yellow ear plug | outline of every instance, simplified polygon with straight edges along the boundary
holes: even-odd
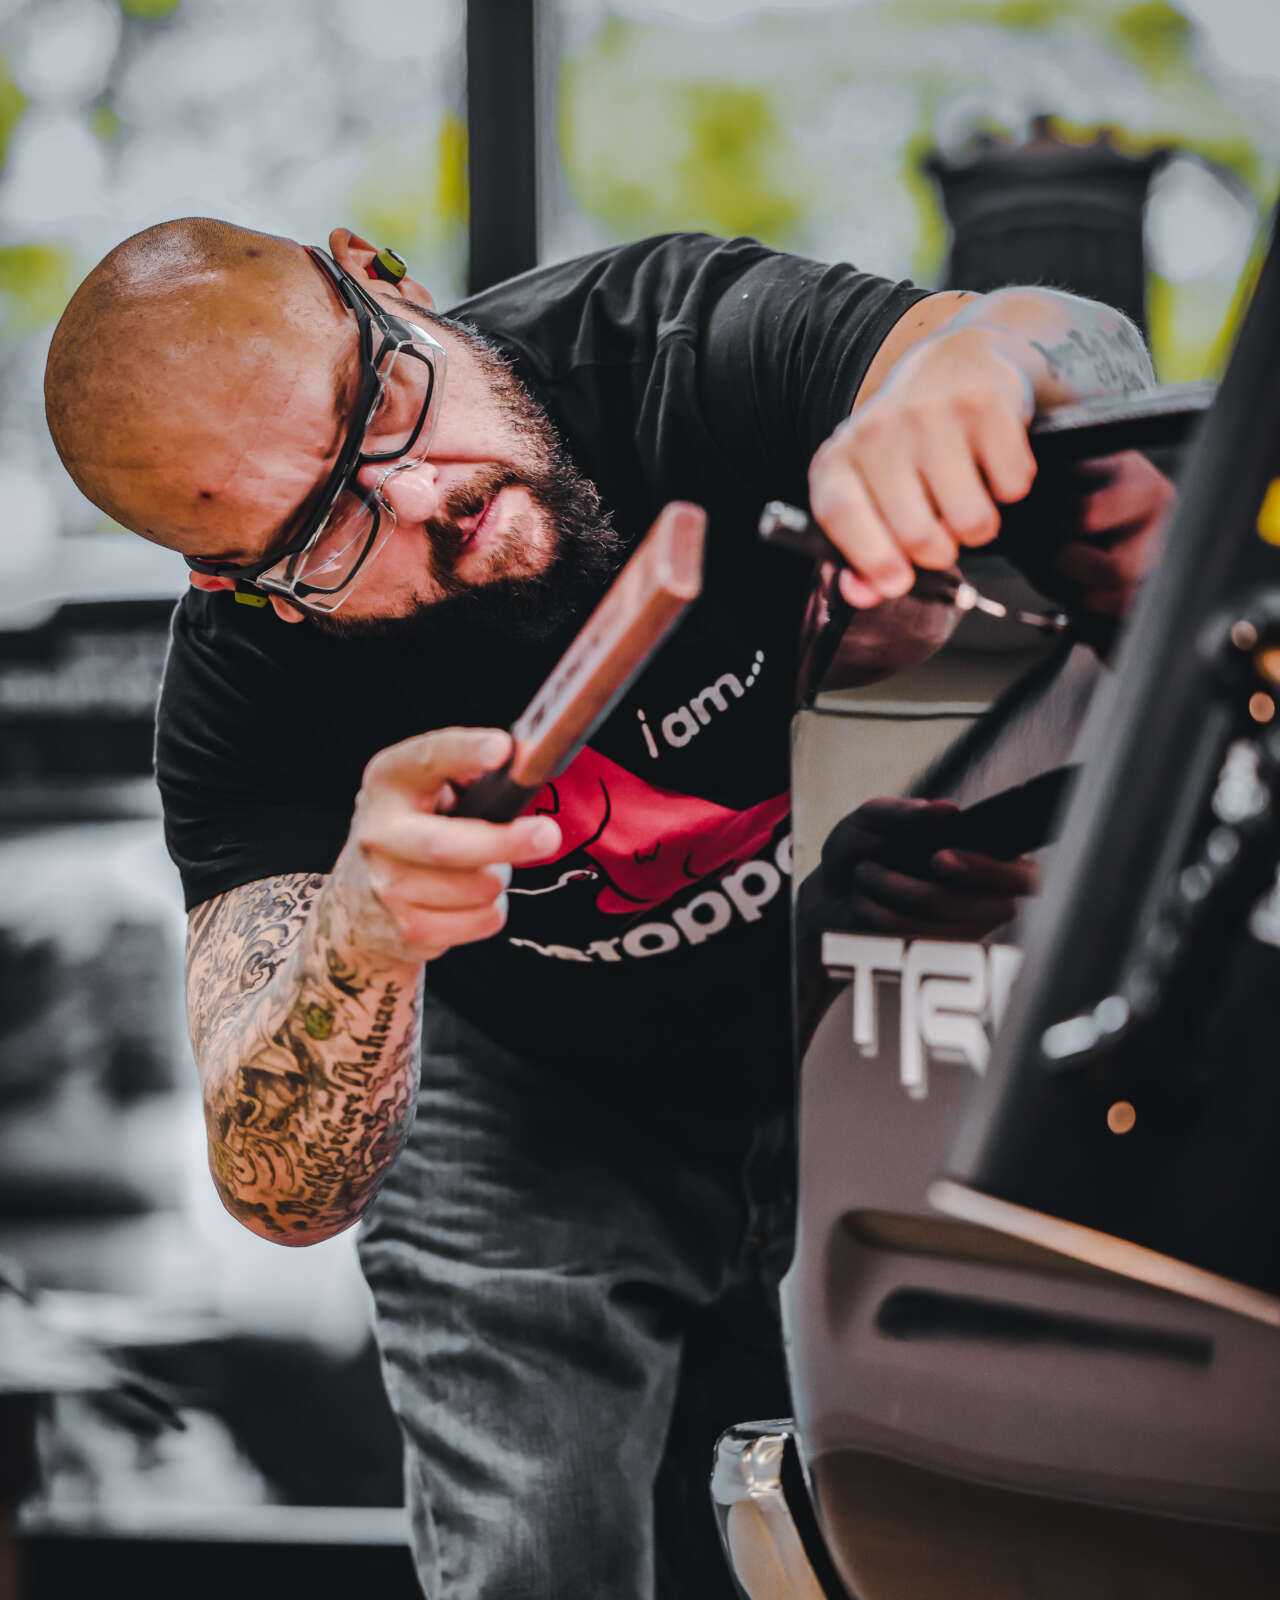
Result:
[[[397,252],[386,246],[376,252],[370,269],[375,276],[387,282],[398,283],[404,278],[407,270],[407,264]]]

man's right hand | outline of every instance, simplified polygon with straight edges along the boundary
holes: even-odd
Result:
[[[494,936],[505,924],[511,868],[551,856],[560,845],[560,829],[550,817],[521,817],[507,824],[450,816],[459,789],[502,765],[511,753],[511,735],[498,730],[450,728],[418,736],[380,751],[367,765],[348,838],[329,887],[341,896],[352,933],[365,950],[418,964],[435,959],[454,946]]]

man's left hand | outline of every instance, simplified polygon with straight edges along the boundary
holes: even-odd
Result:
[[[962,548],[982,546],[995,538],[1000,526],[999,504],[1021,500],[1029,490],[1037,468],[1026,436],[1035,403],[1030,380],[1003,348],[1000,334],[986,327],[969,326],[944,331],[920,342],[897,363],[888,382],[848,418],[816,452],[810,470],[810,503],[814,516],[850,564],[839,581],[848,604],[862,609],[908,592],[918,568],[945,570],[954,564]]]

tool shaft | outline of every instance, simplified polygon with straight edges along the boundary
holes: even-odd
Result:
[[[515,749],[504,767],[469,786],[460,796],[455,814],[505,821],[517,817],[540,787],[567,765],[700,592],[706,523],[705,511],[691,503],[673,502],[665,507],[618,577],[511,729]]]

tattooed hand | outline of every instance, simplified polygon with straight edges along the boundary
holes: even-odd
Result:
[[[506,891],[512,868],[552,854],[560,844],[559,828],[549,817],[523,818],[504,824],[447,815],[456,801],[455,784],[467,784],[504,763],[511,749],[510,735],[499,731],[454,728],[416,737],[382,751],[367,766],[348,843],[334,871],[334,888],[343,896],[354,933],[364,948],[405,960],[430,961],[456,945],[491,937],[506,921]]]

